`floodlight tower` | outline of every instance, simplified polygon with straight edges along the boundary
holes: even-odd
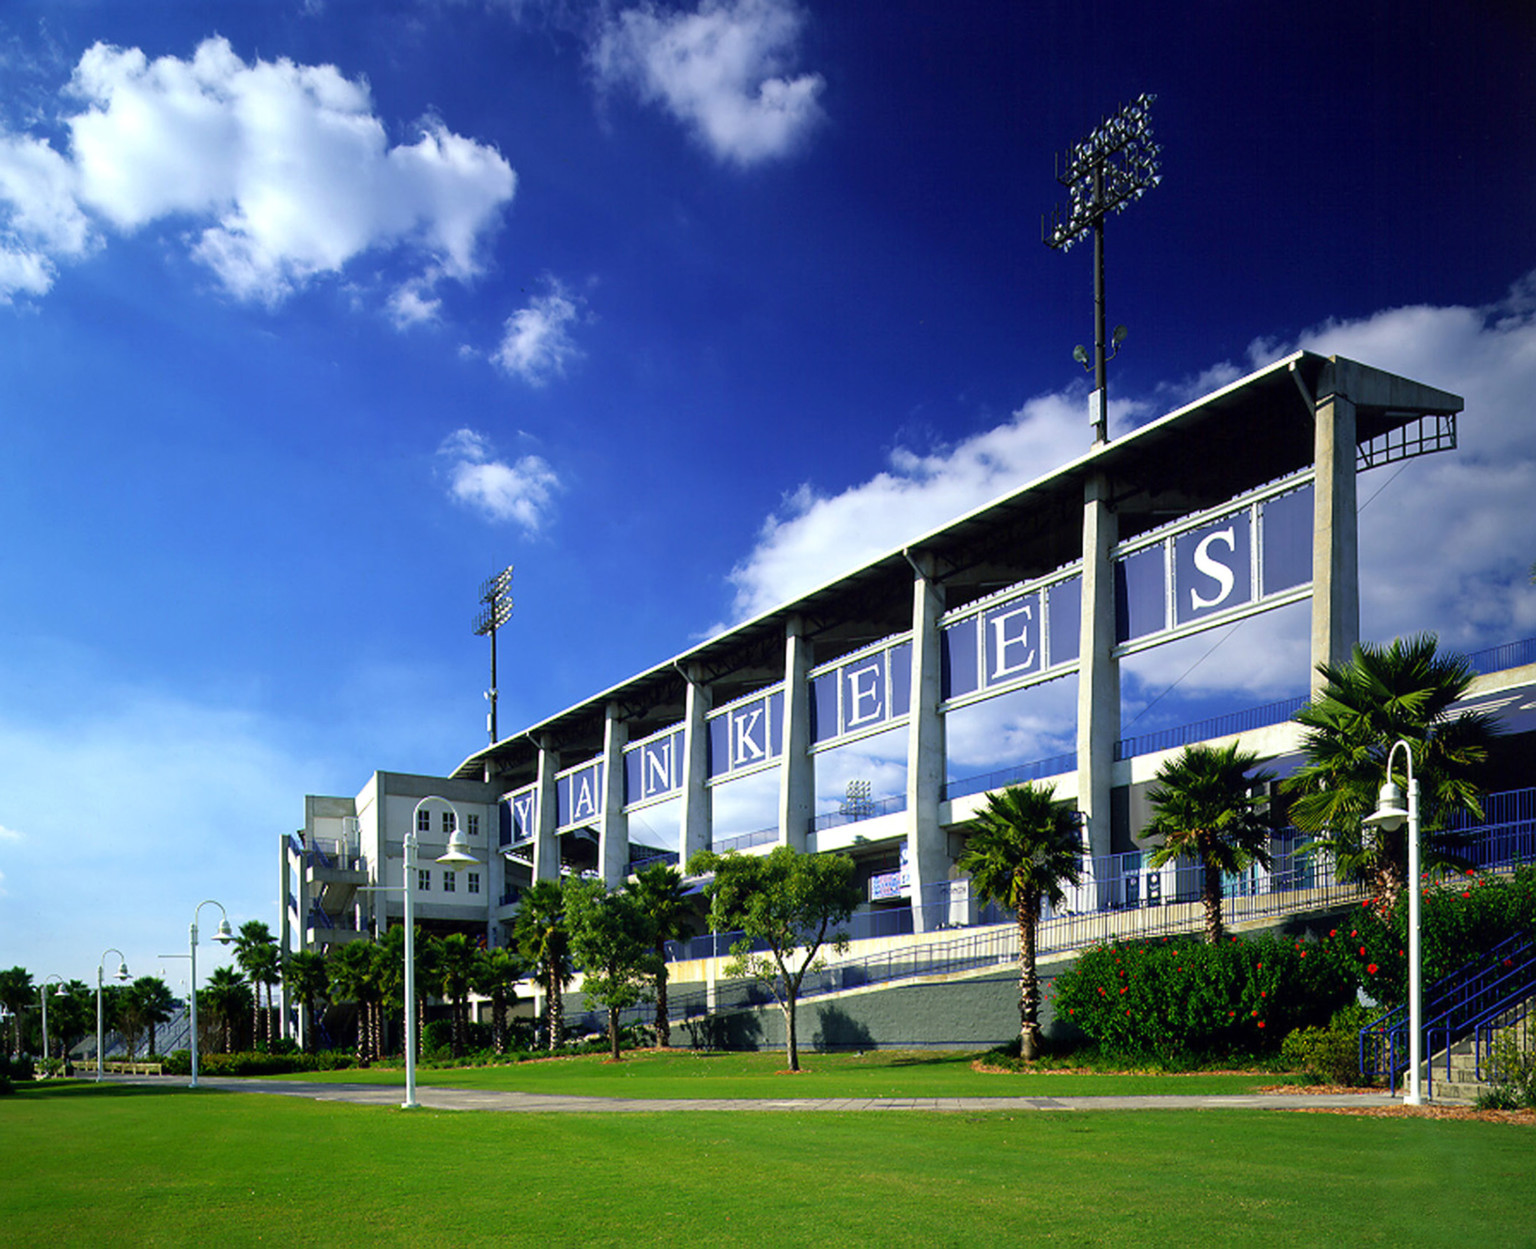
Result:
[[[491,683],[486,695],[489,705],[487,725],[492,746],[498,741],[497,714],[497,665],[496,630],[510,619],[514,602],[510,592],[514,566],[508,565],[505,569],[485,581],[480,588],[480,609],[474,618],[473,631],[477,636],[489,635],[491,650]]]
[[[1104,291],[1104,219],[1109,213],[1122,211],[1160,181],[1158,166],[1160,149],[1151,137],[1150,108],[1156,97],[1145,93],[1126,106],[1056,160],[1056,179],[1069,193],[1065,216],[1060,205],[1054,207],[1049,221],[1042,219],[1042,239],[1048,246],[1064,252],[1091,231],[1094,242],[1093,274],[1095,322],[1094,354],[1091,364],[1082,345],[1074,349],[1074,358],[1095,374],[1095,389],[1089,405],[1095,444],[1107,443],[1107,363],[1125,339],[1125,328],[1117,325],[1111,342],[1107,345]]]

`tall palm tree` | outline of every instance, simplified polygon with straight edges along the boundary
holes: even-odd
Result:
[[[219,966],[213,973],[200,993],[200,1006],[216,1023],[221,1037],[223,1052],[233,1053],[235,1020],[251,1007],[253,995],[246,982],[237,971],[228,966]]]
[[[684,894],[683,876],[678,869],[666,863],[656,863],[641,871],[629,889],[646,921],[656,957],[655,994],[655,1034],[657,1047],[664,1049],[670,1045],[667,993],[668,974],[664,948],[668,941],[680,940],[692,935],[693,907]]]
[[[970,875],[972,886],[983,896],[1015,911],[1019,937],[1020,1025],[1021,1056],[1027,1060],[1037,1057],[1040,1049],[1039,988],[1036,967],[1037,930],[1043,902],[1059,905],[1065,900],[1065,886],[1078,884],[1081,878],[1082,840],[1076,812],[1055,802],[1053,786],[1026,783],[988,794],[985,806],[967,825],[968,839],[957,866]]]
[[[363,939],[343,944],[331,953],[327,966],[332,992],[338,998],[355,1003],[357,1032],[356,1053],[360,1062],[377,1056],[375,1014],[382,995],[376,973],[374,943]]]
[[[519,952],[533,965],[546,993],[546,1028],[548,1049],[553,1050],[558,1045],[563,1033],[563,990],[573,977],[567,928],[565,922],[563,889],[559,881],[539,880],[523,893],[514,925],[514,938]]]
[[[253,990],[252,1039],[253,1048],[260,1040],[270,1043],[271,987],[279,982],[280,952],[267,924],[258,920],[251,920],[241,925],[235,943],[235,959]],[[265,1012],[263,1006],[263,990],[267,992]]]
[[[469,937],[461,933],[451,933],[435,941],[436,955],[433,970],[433,983],[439,986],[443,995],[450,1002],[452,1015],[452,1054],[455,1059],[463,1057],[467,1016],[467,998],[480,976],[480,962],[484,954]]]
[[[1392,747],[1400,739],[1408,743],[1421,793],[1420,816],[1426,863],[1455,864],[1454,841],[1441,832],[1448,818],[1461,811],[1481,820],[1480,776],[1499,728],[1495,717],[1475,710],[1452,714],[1453,703],[1468,689],[1474,674],[1463,656],[1439,653],[1434,634],[1420,634],[1385,645],[1358,644],[1346,664],[1319,666],[1324,688],[1294,717],[1305,729],[1306,764],[1285,783],[1293,799],[1289,815],[1298,828],[1318,835],[1314,844],[1332,852],[1341,878],[1367,879],[1376,886],[1382,907],[1389,910],[1407,886],[1407,830],[1364,832],[1362,820],[1374,811]]]
[[[301,1003],[303,1011],[303,1034],[306,1051],[314,1052],[318,1024],[316,1009],[317,999],[327,992],[329,985],[329,976],[325,958],[316,951],[298,951],[289,953],[283,963],[283,981],[291,998]]]
[[[148,1032],[146,1054],[153,1055],[156,1051],[156,1026],[170,1021],[175,1007],[175,1000],[169,987],[160,977],[142,976],[129,985],[128,996],[138,1025]],[[133,1046],[130,1042],[130,1059]]]
[[[477,989],[491,997],[492,1012],[493,1048],[498,1055],[504,1054],[506,1049],[506,1015],[509,1002],[515,994],[515,985],[528,974],[528,964],[515,950],[503,947],[489,950],[481,963]]]
[[[10,1014],[12,1035],[9,1050],[12,1055],[19,1057],[21,1048],[21,1026],[22,1012],[32,1006],[37,999],[31,973],[23,967],[17,966],[0,972],[0,1002]]]
[[[1146,832],[1163,839],[1149,856],[1149,865],[1157,868],[1180,856],[1202,869],[1201,897],[1207,942],[1218,943],[1223,937],[1223,874],[1240,872],[1254,863],[1269,867],[1271,859],[1267,845],[1271,829],[1264,800],[1252,792],[1272,779],[1272,773],[1253,770],[1258,755],[1241,751],[1235,741],[1223,749],[1196,743],[1160,766],[1149,798],[1155,815]]]

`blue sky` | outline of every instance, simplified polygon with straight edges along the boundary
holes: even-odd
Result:
[[[1366,636],[1430,627],[1465,650],[1536,634],[1528,567],[1536,554],[1536,102],[1528,91],[1536,29],[1516,3],[1276,4],[621,2],[8,3],[0,7],[0,748],[0,964],[88,978],[107,945],[178,984],[186,921],[201,898],[276,924],[276,838],[302,823],[304,793],[354,793],[373,769],[443,772],[482,744],[488,647],[469,632],[479,582],[512,562],[517,608],[500,650],[503,731],[549,714],[1082,452],[1086,388],[1070,351],[1090,335],[1089,252],[1043,247],[1039,220],[1057,200],[1052,156],[1141,91],[1153,92],[1164,183],[1108,227],[1109,317],[1131,331],[1110,378],[1119,432],[1298,346],[1343,353],[1467,396],[1460,451],[1361,479]],[[1305,624],[1293,609],[1146,654],[1127,666],[1126,719],[1142,729],[1299,692],[1305,680]],[[1009,751],[1048,754],[1061,717],[1048,692],[1009,727]]]

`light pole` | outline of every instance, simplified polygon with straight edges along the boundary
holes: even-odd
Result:
[[[49,981],[58,979],[59,985],[53,996],[67,998],[68,994],[64,986],[64,978],[56,972],[45,977],[38,987],[41,1007],[41,1017],[43,1048],[43,1055],[46,1071],[46,1064],[50,1056],[47,1005],[47,986]]]
[[[416,1108],[416,1035],[417,1031],[415,979],[414,912],[415,873],[417,869],[418,823],[421,813],[428,803],[441,803],[451,815],[450,839],[445,854],[436,860],[453,870],[479,863],[470,853],[459,823],[457,810],[449,800],[430,794],[416,804],[403,844],[403,879],[405,940],[404,949],[404,984],[406,1031],[406,1096],[401,1108]]]
[[[189,953],[191,970],[189,1006],[190,1010],[190,1049],[191,1089],[198,1088],[198,1035],[197,1012],[196,956],[198,941],[198,916],[203,907],[210,904],[218,907],[223,917],[212,940],[226,945],[235,939],[228,922],[227,913],[220,903],[212,899],[201,902],[194,911],[194,917],[189,929]]]
[[[103,993],[104,967],[107,955],[114,952],[120,957],[120,965],[115,977],[120,981],[128,981],[129,975],[125,955],[114,947],[110,947],[102,953],[98,968],[97,1013],[96,1082],[101,1081],[103,1073],[103,1051],[104,1039],[103,1016]]]
[[[1408,849],[1408,948],[1409,1080],[1405,1105],[1423,1104],[1421,1080],[1422,1050],[1421,919],[1419,787],[1414,774],[1412,751],[1408,741],[1400,739],[1391,746],[1386,763],[1387,779],[1380,788],[1377,811],[1363,822],[1391,833],[1407,823]],[[1405,808],[1402,792],[1392,777],[1392,760],[1399,747],[1404,751],[1407,776],[1407,797]]]

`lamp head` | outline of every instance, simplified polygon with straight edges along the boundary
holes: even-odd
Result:
[[[217,930],[211,940],[224,944],[228,944],[234,941],[235,937],[226,918],[221,920]]]
[[[116,978],[120,981],[126,981],[131,977],[125,961],[122,961],[116,974]]]
[[[59,998],[66,998],[70,996],[62,981],[56,988],[52,996]]]
[[[445,854],[438,858],[437,862],[455,870],[469,866],[477,865],[481,862],[471,854],[465,836],[456,826],[451,835]]]
[[[1377,811],[1364,819],[1365,824],[1375,826],[1386,832],[1393,832],[1402,827],[1408,818],[1408,814],[1400,787],[1390,777],[1380,788]]]
[[[1086,368],[1089,367],[1089,361],[1088,354],[1085,347],[1080,344],[1073,348],[1072,358],[1078,363]]]

